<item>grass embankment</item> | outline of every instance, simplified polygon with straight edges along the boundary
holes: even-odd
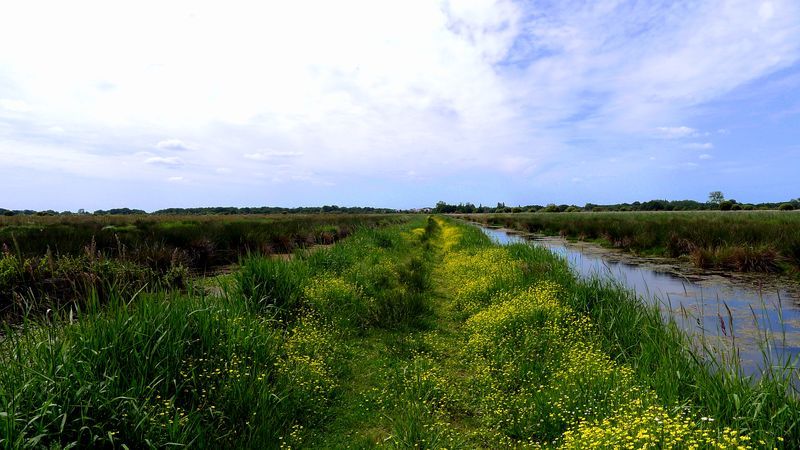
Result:
[[[98,291],[102,299],[113,291],[122,295],[129,295],[143,288],[154,291],[164,288],[183,286],[190,272],[205,272],[219,266],[234,263],[245,254],[289,253],[299,247],[331,243],[349,235],[358,227],[376,227],[408,219],[399,215],[342,215],[321,214],[296,216],[83,216],[68,217],[28,216],[0,217],[0,318],[17,317],[26,314],[73,306],[71,300],[83,298],[91,291]]]
[[[800,408],[779,376],[751,383],[721,370],[710,370],[691,354],[677,327],[663,324],[660,314],[611,286],[574,281],[565,263],[544,250],[522,245],[496,247],[477,229],[437,219],[384,229],[361,231],[333,247],[289,261],[252,257],[225,283],[222,297],[171,294],[145,295],[126,303],[115,297],[104,310],[85,315],[76,324],[57,323],[34,328],[3,343],[0,370],[0,443],[6,447],[113,446],[135,448],[185,444],[195,447],[279,448],[367,448],[377,446],[412,448],[592,447],[651,446],[687,448],[798,447]]]
[[[461,217],[487,224],[529,232],[598,242],[603,245],[632,251],[640,254],[687,258],[698,267],[738,271],[783,272],[800,272],[800,214],[792,212],[762,211],[750,212],[707,212],[628,212],[462,215]]]

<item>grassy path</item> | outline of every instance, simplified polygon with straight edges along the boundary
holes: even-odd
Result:
[[[656,393],[637,380],[632,369],[614,362],[601,348],[590,320],[562,303],[569,274],[550,257],[530,248],[507,249],[486,245],[485,238],[463,228],[440,220],[430,222],[424,235],[425,258],[431,274],[423,295],[428,308],[423,318],[398,329],[369,333],[353,343],[349,383],[342,385],[342,400],[332,413],[334,419],[329,429],[305,445],[332,448],[366,448],[382,445],[404,448],[611,447],[629,446],[636,448],[651,445],[672,447],[729,448],[749,447],[751,438],[729,427],[719,428],[707,420],[697,420],[675,408],[666,408]]]
[[[441,436],[428,436],[431,425],[426,417],[431,406],[426,404],[427,394],[414,385],[424,366],[452,367],[456,354],[451,350],[459,347],[463,340],[459,330],[461,324],[450,317],[451,298],[441,287],[440,275],[433,268],[441,264],[443,256],[441,244],[434,239],[427,241],[422,258],[426,262],[429,278],[421,294],[426,307],[426,315],[413,318],[395,329],[374,329],[354,340],[350,349],[347,380],[342,386],[342,400],[331,412],[332,422],[326,431],[305,444],[312,447],[335,448],[372,448],[379,445],[412,447],[416,444],[425,447],[451,447]],[[418,228],[405,238],[416,240],[425,232]]]

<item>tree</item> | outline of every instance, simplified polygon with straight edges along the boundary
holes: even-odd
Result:
[[[713,191],[709,193],[708,203],[712,205],[717,205],[717,206],[725,200],[723,193],[720,191]]]
[[[539,211],[548,212],[561,212],[559,209],[559,207],[552,203],[551,203],[546,206],[546,207]]]

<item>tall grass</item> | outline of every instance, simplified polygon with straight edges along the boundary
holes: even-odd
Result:
[[[701,413],[735,429],[743,430],[758,438],[773,441],[777,435],[795,443],[800,442],[800,406],[796,384],[797,368],[792,366],[798,362],[790,360],[784,365],[765,365],[758,376],[744,377],[739,358],[729,358],[715,347],[689,338],[673,319],[666,319],[657,306],[645,304],[642,300],[610,281],[594,279],[577,283],[573,294],[566,299],[572,307],[584,312],[594,320],[604,347],[612,357],[631,366],[639,378],[654,390],[666,404],[690,405]]]
[[[246,253],[290,253],[296,248],[316,244],[329,244],[350,234],[358,228],[379,226],[408,220],[406,215],[379,215],[317,214],[319,215],[277,216],[67,216],[63,217],[33,216],[0,217],[0,244],[23,257],[40,257],[49,252],[58,255],[79,255],[84,253],[87,245],[93,245],[96,250],[112,257],[118,257],[123,254],[143,264],[159,258],[169,260],[177,249],[188,266],[198,268],[235,262]]]
[[[282,335],[265,320],[244,310],[240,302],[169,294],[146,295],[131,303],[111,292],[106,312],[87,312],[84,319],[71,323],[59,318],[34,324],[23,333],[9,333],[2,345],[0,379],[0,446],[7,448],[49,447],[118,447],[124,443],[130,448],[156,448],[181,443],[199,447],[241,446],[248,442],[269,442],[284,428],[289,412],[283,411],[283,401],[291,387],[275,373]]]

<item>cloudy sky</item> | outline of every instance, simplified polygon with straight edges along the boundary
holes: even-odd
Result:
[[[518,204],[623,202],[656,198],[704,200],[710,190],[722,190],[727,197],[751,202],[800,198],[800,2],[793,0],[614,1],[497,1],[371,0],[243,2],[161,1],[28,1],[4,1],[0,7],[0,208],[66,210],[130,207],[152,210],[167,207],[339,204],[408,207],[431,205],[437,201]]]

